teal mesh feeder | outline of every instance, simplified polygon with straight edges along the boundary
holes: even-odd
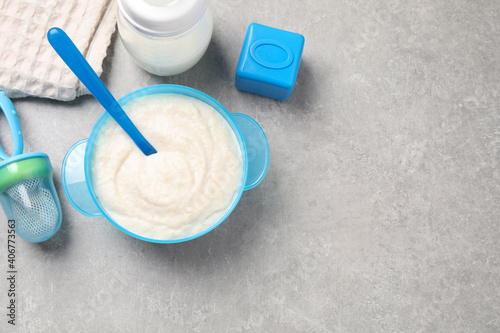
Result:
[[[23,140],[18,117],[14,106],[5,93],[0,92],[0,107],[5,115],[12,133],[14,145],[14,152],[12,156],[8,156],[4,150],[0,147],[0,187],[0,202],[8,219],[15,221],[15,231],[22,238],[31,242],[41,242],[47,240],[57,233],[61,225],[62,217],[60,205],[53,181],[53,170],[48,156],[43,153],[29,153],[23,154]]]

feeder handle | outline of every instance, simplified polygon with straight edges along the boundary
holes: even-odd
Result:
[[[23,150],[23,139],[20,125],[18,116],[15,107],[11,101],[3,91],[0,91],[0,107],[5,115],[10,128],[13,140],[14,150],[12,156],[18,155],[22,154]],[[2,147],[0,145],[0,157],[3,161],[11,157],[7,155]]]

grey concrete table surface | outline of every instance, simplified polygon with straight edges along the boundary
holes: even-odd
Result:
[[[268,175],[260,186],[245,193],[231,217],[208,235],[182,244],[160,245],[139,241],[120,232],[104,219],[89,219],[75,211],[64,196],[60,180],[61,160],[74,142],[86,138],[103,110],[93,97],[87,96],[65,103],[45,99],[27,98],[14,100],[24,133],[25,152],[45,151],[52,159],[64,217],[62,228],[54,238],[39,245],[17,241],[16,327],[6,324],[8,282],[3,277],[0,286],[0,332],[30,332],[500,332],[500,55],[500,4],[497,0],[465,1],[336,0],[270,1],[212,1],[215,17],[215,31],[207,53],[196,66],[184,74],[167,78],[153,76],[135,66],[116,33],[105,60],[103,79],[117,98],[144,86],[161,83],[175,83],[199,89],[220,101],[229,111],[246,113],[261,123],[270,143],[271,161]],[[306,42],[295,90],[289,101],[282,102],[235,90],[234,76],[246,29],[252,21],[304,34]],[[7,272],[6,223],[0,232],[2,271]],[[4,118],[0,123],[1,133],[9,133]],[[8,147],[10,136],[1,135],[1,143]]]

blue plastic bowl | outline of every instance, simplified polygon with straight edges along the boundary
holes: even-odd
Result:
[[[113,121],[107,111],[100,117],[94,126],[89,138],[75,143],[69,150],[64,159],[62,167],[62,184],[66,196],[75,209],[88,217],[104,217],[120,230],[129,235],[141,240],[158,243],[175,243],[182,242],[197,238],[211,231],[225,220],[233,210],[239,201],[243,191],[253,188],[259,184],[266,175],[269,164],[269,146],[265,135],[261,127],[252,119],[244,114],[236,113],[231,114],[217,101],[211,97],[197,90],[188,87],[176,85],[156,85],[143,88],[130,93],[117,101],[123,106],[137,98],[150,95],[170,93],[185,95],[199,100],[213,107],[227,122],[233,131],[239,143],[243,162],[243,173],[242,182],[237,194],[231,205],[222,218],[204,230],[192,236],[176,239],[155,239],[143,237],[128,230],[112,219],[100,202],[93,185],[91,167],[93,150],[100,130],[107,121]]]

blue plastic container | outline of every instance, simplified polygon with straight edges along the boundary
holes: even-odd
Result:
[[[237,89],[254,93],[279,100],[287,100],[293,91],[300,64],[305,38],[302,35],[295,33],[266,26],[255,23],[251,23],[248,28],[245,40],[243,45],[235,78],[235,85]]]
[[[93,185],[91,168],[93,151],[98,134],[104,124],[110,117],[107,112],[103,113],[94,126],[89,138],[75,143],[69,150],[64,159],[62,167],[62,182],[64,191],[71,204],[81,213],[90,217],[104,217],[120,230],[129,235],[142,240],[157,243],[175,243],[187,241],[201,236],[212,230],[225,220],[230,214],[238,203],[243,191],[251,189],[258,185],[266,175],[269,164],[269,146],[265,135],[261,127],[252,119],[246,115],[237,113],[229,114],[221,104],[211,97],[197,90],[188,87],[175,85],[154,85],[137,90],[117,100],[122,106],[137,98],[150,95],[167,93],[180,94],[195,98],[213,107],[227,122],[233,131],[238,141],[241,150],[243,162],[243,172],[242,183],[234,200],[230,207],[221,219],[206,229],[199,233],[186,238],[161,240],[142,237],[124,228],[117,222],[112,219],[101,204],[97,196]]]

